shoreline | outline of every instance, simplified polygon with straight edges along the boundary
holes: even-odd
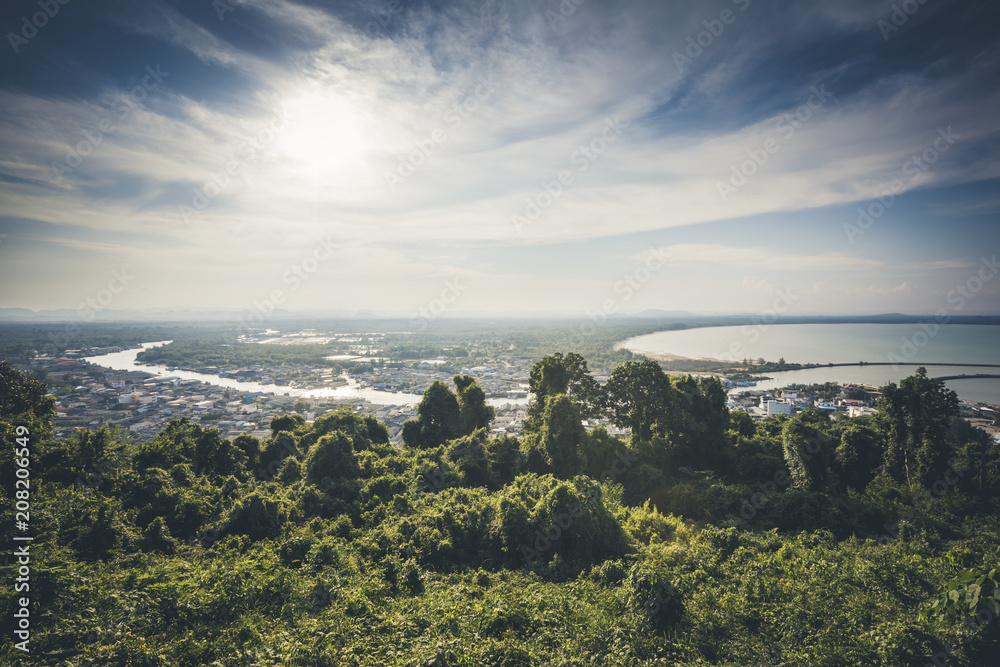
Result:
[[[901,367],[924,368],[942,367],[946,366],[956,368],[1000,368],[1000,364],[976,364],[972,363],[924,362],[855,361],[831,363],[806,363],[790,368],[755,371],[761,373],[788,373],[829,368],[858,368],[891,366],[897,369]],[[662,363],[683,362],[695,364],[701,362],[708,364],[715,363],[732,363],[706,357],[695,359],[668,352],[660,352],[654,353],[626,348],[625,344],[633,338],[629,338],[614,344],[614,349],[627,349],[634,354]],[[1000,379],[1000,374],[988,373],[946,375],[931,379],[943,382],[950,380],[979,380]],[[663,369],[667,375],[703,375],[726,376],[727,369],[707,370],[685,370]],[[959,399],[964,403],[1000,413],[1000,403],[995,404],[987,401],[963,399],[960,395]],[[755,374],[753,368],[736,372]],[[799,383],[789,380],[789,385]]]

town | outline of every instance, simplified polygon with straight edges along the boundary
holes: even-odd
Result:
[[[15,367],[33,372],[45,381],[56,398],[56,437],[64,437],[78,429],[117,425],[139,443],[155,437],[172,419],[181,418],[219,430],[221,437],[230,438],[246,433],[262,439],[270,436],[271,418],[295,412],[308,421],[347,404],[362,415],[372,415],[387,425],[391,442],[400,446],[403,422],[415,418],[419,396],[434,380],[449,384],[456,373],[473,375],[497,412],[490,428],[494,436],[520,434],[527,409],[530,359],[517,357],[495,358],[490,364],[466,368],[453,365],[454,360],[436,359],[417,361],[410,367],[374,366],[356,374],[336,376],[329,368],[257,367],[224,372],[217,368],[177,369],[187,376],[195,372],[238,381],[248,389],[224,386],[201,379],[158,375],[142,370],[114,370],[83,358],[118,352],[122,348],[94,348],[66,351],[65,356],[24,359]],[[729,394],[729,410],[746,412],[757,421],[783,415],[791,416],[810,408],[828,411],[833,419],[873,416],[880,389],[864,384],[797,386],[774,390],[757,390],[747,381],[734,382],[721,377]],[[997,437],[1000,432],[989,407],[963,402],[960,407],[961,415]],[[588,430],[601,424],[611,435],[627,439],[630,432],[603,418],[584,421]],[[594,378],[603,383],[608,376],[597,373]]]

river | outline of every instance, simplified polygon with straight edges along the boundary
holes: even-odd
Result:
[[[242,382],[232,379],[190,371],[172,370],[160,365],[136,365],[136,357],[143,350],[166,344],[172,341],[144,342],[141,349],[131,349],[109,354],[83,358],[87,362],[116,370],[134,371],[138,370],[162,377],[175,377],[187,380],[197,380],[218,386],[230,388],[245,392],[259,392],[307,398],[330,398],[342,400],[361,399],[376,405],[416,405],[422,398],[421,394],[382,391],[360,386],[357,381],[346,374],[341,375],[348,384],[343,386],[306,390],[252,382]],[[508,404],[527,404],[527,398],[489,398],[486,402],[496,407]]]

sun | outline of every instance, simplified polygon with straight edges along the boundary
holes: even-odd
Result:
[[[356,106],[347,96],[335,92],[309,91],[292,98],[285,106],[288,119],[287,125],[276,139],[276,148],[296,171],[305,171],[322,180],[355,170],[363,160],[367,148],[363,120]]]

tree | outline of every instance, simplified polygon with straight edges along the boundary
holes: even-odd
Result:
[[[602,393],[600,385],[593,378],[588,370],[586,360],[578,354],[571,352],[564,356],[558,353],[544,357],[534,365],[529,375],[529,390],[533,397],[528,410],[525,428],[532,431],[537,430],[548,397],[563,394],[568,396],[577,403],[582,415],[587,418],[601,414]]]
[[[435,381],[428,387],[416,409],[418,415],[417,419],[406,422],[403,429],[403,440],[408,447],[425,448],[435,447],[458,436],[460,432],[460,408],[457,398],[443,382]]]
[[[795,487],[810,491],[825,491],[834,480],[831,469],[834,458],[834,449],[836,441],[816,427],[810,424],[807,418],[799,414],[785,423],[782,433],[782,438],[785,461],[787,465]]]
[[[495,409],[491,406],[487,405],[485,393],[472,377],[467,375],[462,376],[456,375],[453,379],[457,389],[457,397],[459,408],[459,427],[460,435],[468,435],[481,428],[487,428],[495,416]]]
[[[284,431],[291,432],[305,424],[304,418],[298,414],[287,414],[276,416],[271,419],[270,428],[273,434]]]
[[[993,441],[990,434],[959,417],[952,419],[950,439],[958,449],[958,457],[961,464],[962,478],[959,486],[971,494],[984,495],[1000,488],[1000,448]]]
[[[744,437],[751,438],[756,434],[756,424],[753,418],[744,410],[739,410],[734,412],[730,413],[730,424],[732,429],[736,434]]]
[[[516,437],[502,436],[488,442],[485,447],[488,460],[490,480],[490,486],[495,489],[499,489],[514,479],[524,466],[524,458],[521,451],[521,444]]]
[[[666,430],[668,417],[677,403],[677,392],[673,389],[670,380],[657,362],[648,359],[641,361],[629,361],[613,370],[605,387],[605,403],[612,421],[620,427],[627,427],[632,430],[633,436],[641,440],[649,440],[654,432],[663,434]]]
[[[665,423],[665,432],[676,447],[676,464],[695,468],[721,471],[729,467],[727,447],[731,444],[725,433],[730,419],[726,393],[718,379],[714,377],[696,379],[690,375],[671,377],[671,384],[676,391],[673,411]]]
[[[853,423],[841,432],[840,444],[836,447],[835,456],[839,470],[840,484],[843,489],[852,488],[859,491],[864,490],[873,479],[882,460],[882,449],[878,442],[877,433],[868,425]]]
[[[358,452],[375,448],[381,445],[388,445],[390,441],[388,431],[385,425],[372,415],[360,415],[347,406],[342,406],[336,410],[324,414],[316,419],[308,430],[301,436],[300,445],[306,451],[323,435],[339,430],[351,437],[354,450]]]
[[[54,399],[47,396],[47,387],[30,373],[18,371],[6,361],[0,361],[0,418],[7,418],[29,411],[44,419],[51,417],[55,410]]]
[[[580,411],[576,403],[563,393],[547,398],[539,434],[539,438],[549,464],[557,477],[568,479],[580,473],[584,466],[583,447],[587,434],[582,424]]]
[[[878,405],[879,411],[876,417],[877,430],[886,442],[884,469],[891,477],[909,484],[927,485],[945,472],[947,461],[952,452],[948,436],[950,419],[958,414],[958,399],[955,393],[927,376],[925,367],[919,367],[915,374],[903,379],[898,386],[894,382],[882,387]]]
[[[846,398],[852,400],[867,401],[869,397],[867,392],[864,388],[860,387],[854,387],[846,392]]]
[[[232,441],[233,445],[242,451],[245,455],[247,468],[254,471],[259,463],[261,449],[260,442],[257,438],[247,433],[244,433],[239,435]]]
[[[359,468],[350,437],[342,431],[335,431],[321,437],[310,450],[305,462],[307,482],[318,485],[328,480],[333,480],[356,477],[359,473]]]

